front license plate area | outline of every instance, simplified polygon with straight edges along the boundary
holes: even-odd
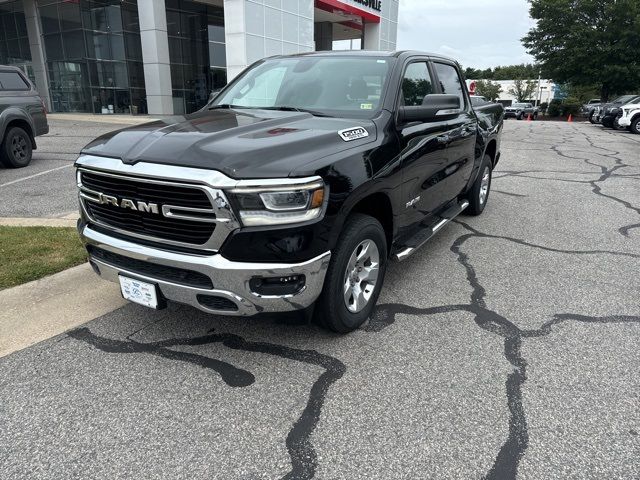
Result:
[[[120,275],[119,278],[122,296],[127,300],[150,308],[157,309],[159,308],[159,298],[157,285]]]

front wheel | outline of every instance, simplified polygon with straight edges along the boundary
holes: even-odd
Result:
[[[630,126],[630,130],[631,132],[636,134],[640,134],[640,116],[633,120]]]
[[[592,124],[596,124],[597,122],[595,118],[595,113],[592,112],[589,116],[589,122]]]
[[[474,183],[467,195],[469,205],[465,211],[465,213],[476,216],[482,213],[488,200],[491,186],[492,178],[491,157],[485,154],[480,169],[480,173]]]
[[[323,291],[316,305],[316,312],[319,316],[323,326],[338,333],[348,333],[355,330],[369,318],[377,301],[382,285],[387,265],[387,244],[384,230],[379,222],[369,215],[354,214],[347,219],[343,231],[334,250],[326,276]]]

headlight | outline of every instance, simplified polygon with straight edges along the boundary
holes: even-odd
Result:
[[[240,187],[230,191],[240,218],[244,226],[284,225],[307,222],[321,217],[325,209],[326,187],[322,179],[312,182],[301,184],[276,186]]]

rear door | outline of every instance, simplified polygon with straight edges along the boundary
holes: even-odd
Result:
[[[404,212],[402,226],[409,230],[417,228],[422,221],[436,211],[441,204],[445,194],[444,185],[441,181],[447,162],[447,145],[444,136],[448,128],[445,121],[435,121],[422,123],[413,122],[405,125],[398,125],[398,132],[401,150],[403,185],[402,192]],[[420,106],[427,95],[437,92],[428,60],[429,59],[411,59],[404,67],[398,101],[399,106]]]
[[[447,144],[446,150],[447,154],[443,183],[442,193],[443,199],[447,202],[457,197],[466,187],[472,174],[474,165],[476,136],[477,132],[477,118],[470,105],[466,92],[466,85],[463,81],[455,64],[440,60],[433,60],[432,65],[434,73],[437,78],[439,93],[459,96],[461,106],[459,114],[454,118],[446,121],[444,127]]]

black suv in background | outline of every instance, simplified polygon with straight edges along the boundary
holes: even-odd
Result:
[[[625,95],[615,99],[613,102],[603,105],[599,113],[599,121],[604,127],[611,128],[615,128],[615,121],[622,106],[637,100],[640,96],[636,95]]]
[[[36,149],[35,137],[48,133],[49,129],[46,116],[46,109],[42,100],[32,83],[26,77],[18,67],[0,66],[0,163],[4,166],[10,168],[18,168],[27,166],[31,162],[32,150]]]

